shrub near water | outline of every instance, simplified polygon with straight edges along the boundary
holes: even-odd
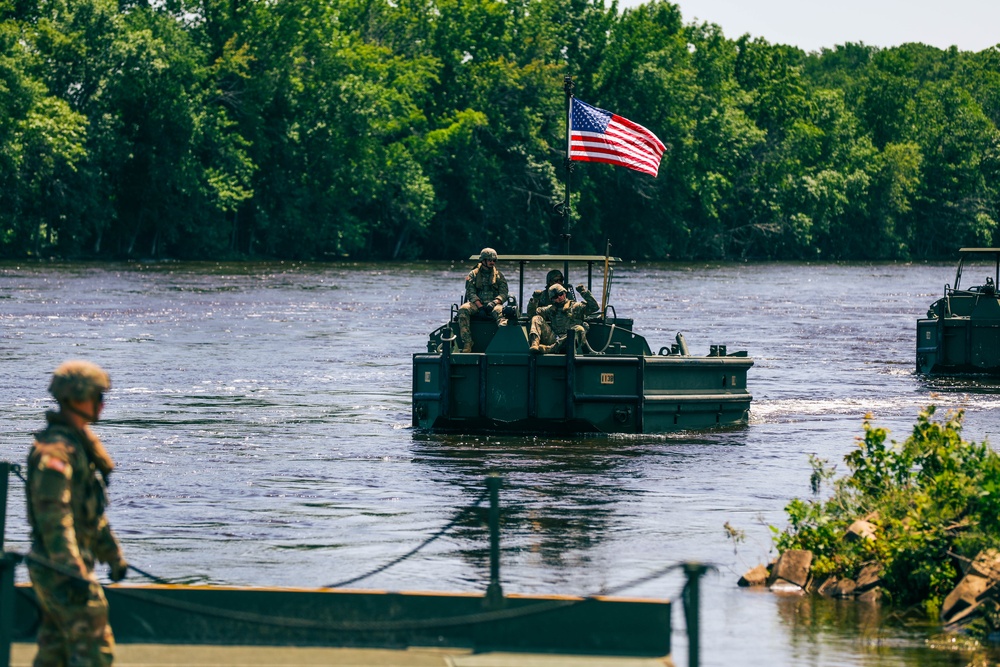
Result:
[[[818,582],[830,575],[854,578],[864,564],[876,562],[882,566],[883,590],[896,604],[923,604],[928,614],[937,615],[943,600],[962,576],[961,564],[974,558],[980,550],[1000,544],[1000,456],[985,443],[977,444],[961,439],[963,411],[948,412],[943,421],[934,421],[934,405],[921,412],[910,436],[901,444],[886,441],[888,430],[871,425],[871,414],[864,417],[864,438],[858,438],[858,448],[844,457],[850,474],[833,481],[833,495],[826,501],[793,499],[786,508],[790,524],[783,532],[772,526],[778,550],[805,549],[813,552],[813,575]],[[875,527],[875,540],[844,540],[846,529],[857,519],[865,519]],[[822,482],[834,476],[824,461],[813,457],[813,490],[817,493]]]

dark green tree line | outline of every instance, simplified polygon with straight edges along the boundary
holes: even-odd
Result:
[[[566,117],[563,78],[573,76],[577,97],[651,128],[667,146],[658,178],[602,164],[577,163],[573,173],[572,250],[599,253],[610,239],[617,254],[635,258],[730,258],[883,259],[949,257],[961,246],[996,244],[1000,123],[1000,49],[971,53],[912,44],[885,50],[852,43],[810,54],[749,36],[727,38],[716,25],[685,22],[678,6],[659,0],[626,11],[600,0],[303,0],[291,3],[231,0],[0,0],[0,257],[373,258],[462,258],[489,244],[505,252],[561,252]]]

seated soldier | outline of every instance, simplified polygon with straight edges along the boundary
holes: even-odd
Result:
[[[502,273],[495,266],[498,256],[493,248],[485,248],[481,251],[479,264],[471,270],[466,279],[465,303],[460,306],[458,313],[459,330],[462,347],[461,351],[467,353],[472,352],[473,344],[470,321],[472,314],[480,312],[491,315],[500,324],[503,311],[503,304],[508,300],[508,284]]]
[[[536,313],[537,308],[544,306],[550,305],[548,294],[548,289],[554,284],[564,285],[564,277],[561,271],[554,269],[547,273],[545,289],[535,291],[529,301],[527,307],[527,315],[530,320]],[[571,288],[567,288],[567,299],[570,301],[576,301],[575,295]]]
[[[534,353],[554,353],[562,351],[571,333],[576,351],[593,352],[586,340],[588,326],[584,319],[586,315],[598,312],[601,308],[585,285],[578,285],[577,290],[583,298],[585,302],[570,302],[567,297],[567,290],[557,282],[548,289],[548,297],[552,304],[537,309],[536,314],[531,321],[529,336],[530,350]]]

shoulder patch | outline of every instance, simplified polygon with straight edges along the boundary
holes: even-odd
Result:
[[[61,459],[45,453],[41,458],[39,464],[39,469],[44,470],[49,469],[60,473],[65,476],[69,476],[69,464]]]

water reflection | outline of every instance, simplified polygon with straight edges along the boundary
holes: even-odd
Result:
[[[778,595],[776,606],[779,618],[787,629],[792,651],[803,664],[838,664],[838,653],[843,654],[843,664],[849,664],[847,655],[860,652],[871,665],[906,665],[910,667],[965,667],[971,664],[988,664],[1000,655],[980,646],[976,641],[949,636],[943,645],[934,634],[936,630],[919,610],[897,611],[880,605],[849,600],[836,600],[816,596]]]
[[[544,568],[586,567],[589,550],[604,542],[614,525],[619,506],[633,501],[641,492],[629,486],[630,477],[637,474],[633,459],[641,453],[635,449],[618,449],[609,453],[607,439],[546,439],[535,437],[490,437],[446,436],[416,433],[413,439],[418,464],[430,468],[433,475],[471,485],[481,485],[484,474],[499,474],[503,479],[501,520],[504,560],[509,562],[528,561]],[[480,514],[480,523],[465,534],[468,543],[480,546],[462,549],[463,556],[479,569],[488,564],[488,551],[480,538],[487,511],[485,505]]]

